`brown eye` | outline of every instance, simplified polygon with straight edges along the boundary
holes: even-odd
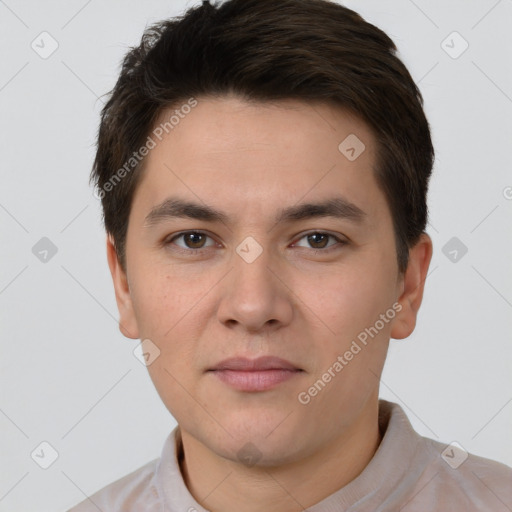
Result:
[[[307,234],[308,241],[312,246],[312,247],[317,249],[326,247],[330,235],[325,234],[321,233],[316,233],[308,235]]]
[[[215,244],[211,243],[206,246],[206,242],[209,238],[213,243],[213,239],[206,234],[207,233],[192,231],[184,232],[176,235],[167,241],[165,245],[176,245],[179,249],[190,252],[199,251],[204,248],[208,248],[210,246]],[[179,239],[183,242],[178,243]]]
[[[339,248],[347,243],[343,240],[331,234],[323,232],[313,232],[302,236],[299,240],[306,239],[307,245],[301,245],[297,242],[295,245],[308,248],[315,250],[320,250],[323,252],[328,252],[331,248],[335,249],[337,245]],[[335,243],[329,243],[330,238]]]
[[[203,248],[206,237],[205,234],[193,232],[182,235],[186,245],[192,249]]]

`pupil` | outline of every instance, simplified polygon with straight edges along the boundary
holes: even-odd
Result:
[[[199,245],[200,247],[201,245],[200,240],[198,241],[197,239],[199,238],[200,239],[203,235],[199,233],[192,233],[188,235],[189,239],[189,243],[190,243],[193,245],[198,243]]]
[[[314,233],[316,234],[309,235],[310,241],[312,244],[318,243],[319,242],[313,239],[317,237],[322,237],[324,238],[324,242],[327,240],[327,235],[322,234],[318,233]],[[320,245],[321,247],[325,247],[325,243],[320,243],[322,245]],[[312,238],[313,240],[313,241],[311,240]]]

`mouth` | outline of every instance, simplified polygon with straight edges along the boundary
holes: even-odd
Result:
[[[252,392],[264,391],[272,389],[281,384],[305,372],[288,361],[274,356],[264,356],[254,359],[239,357],[224,360],[208,371],[225,384],[239,391]]]

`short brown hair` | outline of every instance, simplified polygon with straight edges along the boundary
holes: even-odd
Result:
[[[344,107],[366,121],[375,135],[377,144],[376,180],[384,193],[393,218],[399,272],[404,272],[408,263],[409,249],[417,242],[427,223],[427,193],[434,157],[429,126],[423,110],[423,97],[402,61],[397,57],[395,44],[385,33],[348,8],[328,0],[228,0],[215,6],[206,1],[199,6],[189,9],[182,17],[159,22],[146,29],[139,46],[131,49],[124,58],[120,75],[102,111],[95,158],[91,177],[100,193],[106,231],[112,235],[120,263],[126,271],[125,242],[132,199],[143,169],[144,159],[134,160],[133,155],[144,144],[156,121],[164,110],[195,98],[233,94],[252,101],[274,101],[284,99],[324,102]],[[133,169],[126,165],[131,160]]]

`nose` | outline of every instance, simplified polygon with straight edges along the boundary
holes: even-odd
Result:
[[[253,260],[234,254],[232,260],[233,267],[226,278],[222,283],[221,298],[217,314],[220,321],[231,329],[236,328],[251,332],[259,332],[270,329],[276,329],[290,323],[293,316],[293,294],[285,282],[286,278],[279,270],[279,263],[276,258],[272,258],[271,251],[264,248],[257,258]]]

